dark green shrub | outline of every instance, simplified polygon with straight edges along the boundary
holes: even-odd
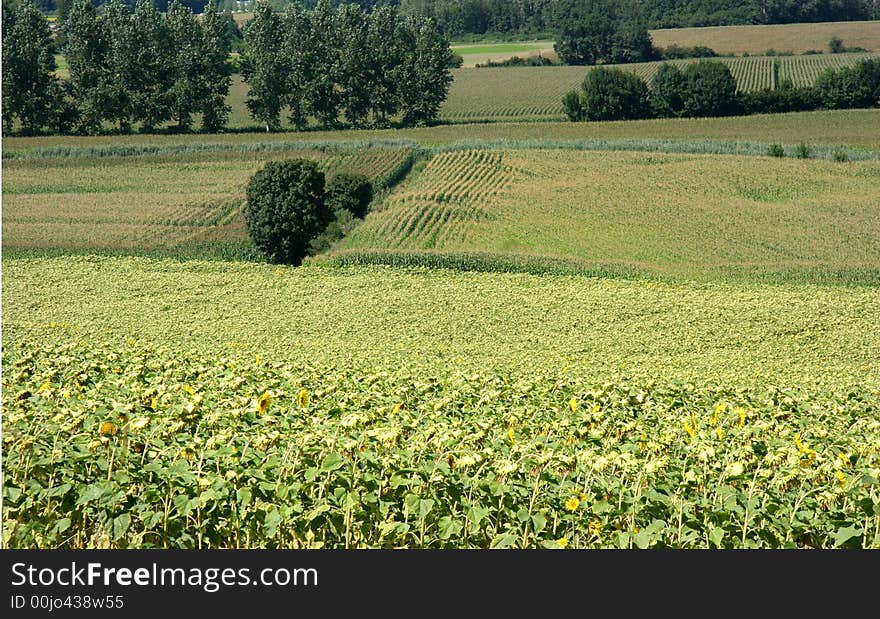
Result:
[[[311,240],[306,253],[311,256],[330,250],[334,244],[343,238],[353,229],[356,224],[355,216],[348,210],[343,209],[335,212],[335,217],[327,226],[323,232]]]
[[[579,121],[584,120],[584,111],[580,96],[577,91],[570,91],[564,95],[562,101],[564,110],[567,117],[572,121]]]
[[[848,162],[848,156],[846,152],[842,150],[836,150],[833,154],[834,160],[838,162]]]
[[[690,58],[700,58],[717,57],[718,53],[711,48],[704,46],[696,46],[692,47],[680,46],[675,43],[661,50],[662,58],[666,60]]]
[[[475,65],[476,68],[506,67],[517,66],[551,66],[559,64],[554,62],[549,58],[539,55],[526,57],[516,56],[504,60],[496,61],[490,60],[485,63],[480,63]]]
[[[815,88],[824,107],[831,109],[847,109],[871,106],[873,95],[871,87],[864,79],[865,75],[860,71],[860,64],[852,67],[843,67],[839,69],[828,68],[818,76],[815,83]]]
[[[843,40],[840,38],[835,36],[830,39],[828,45],[829,52],[833,54],[838,53],[842,53],[846,51]]]
[[[333,212],[325,202],[324,175],[315,162],[307,159],[293,159],[279,162],[270,162],[250,178],[247,188],[246,223],[253,244],[272,262],[298,265],[306,254],[310,241],[323,232],[333,218]]]
[[[369,179],[365,175],[348,173],[340,173],[333,177],[326,187],[326,203],[331,210],[337,213],[342,210],[346,210],[356,217],[361,218],[365,217],[373,197],[373,188]]]
[[[660,66],[651,83],[651,91],[650,96],[653,109],[658,116],[667,117],[678,117],[684,114],[684,100],[686,85],[686,80],[683,74],[675,65],[665,63]]]
[[[778,113],[798,111],[808,111],[818,109],[822,102],[816,89],[811,87],[798,87],[786,86],[784,82],[778,90],[763,90],[737,94],[738,104],[741,112],[747,114],[759,114]]]
[[[726,116],[733,113],[737,110],[736,89],[736,83],[728,67],[720,61],[701,60],[687,66],[683,72],[686,82],[686,91],[684,99],[684,112],[686,116],[697,117]]]
[[[795,152],[795,156],[798,158],[805,159],[810,158],[812,154],[811,150],[807,144],[802,142],[797,145]]]
[[[769,156],[776,157],[784,157],[785,153],[782,145],[774,143],[769,146],[767,153]]]
[[[619,69],[600,68],[589,71],[583,83],[582,103],[585,119],[594,121],[648,118],[651,114],[648,88],[644,80],[633,74]]]
[[[856,65],[856,69],[860,80],[866,92],[865,105],[873,107],[880,105],[880,59],[874,58],[860,60]]]

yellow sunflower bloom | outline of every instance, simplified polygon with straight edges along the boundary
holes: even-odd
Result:
[[[256,407],[256,411],[258,415],[263,415],[267,411],[271,404],[271,394],[267,391],[262,394],[258,399]]]

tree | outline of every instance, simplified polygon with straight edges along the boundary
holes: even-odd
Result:
[[[319,235],[333,219],[333,212],[325,202],[324,175],[315,162],[305,159],[294,159],[280,162],[270,162],[251,177],[247,187],[247,205],[245,211],[246,224],[254,245],[272,262],[298,265],[306,254],[310,241]]]
[[[447,96],[452,77],[448,67],[450,63],[452,54],[448,40],[437,30],[432,21],[405,18],[400,26],[398,38],[404,50],[402,62],[395,73],[404,125],[423,125],[436,120],[441,106]]]
[[[683,115],[685,110],[684,101],[686,93],[687,81],[682,72],[674,64],[662,63],[652,80],[650,97],[653,109],[658,116],[665,117],[679,117]]]
[[[364,53],[369,59],[367,66],[369,78],[369,98],[374,124],[385,125],[388,119],[396,114],[399,108],[399,102],[397,94],[397,85],[394,78],[395,68],[402,63],[403,50],[397,36],[397,13],[393,7],[382,5],[368,15],[367,34],[367,48]]]
[[[169,5],[166,19],[172,52],[171,65],[173,82],[170,87],[169,94],[172,117],[176,120],[179,131],[187,131],[191,128],[193,114],[198,111],[209,94],[204,74],[203,51],[204,47],[203,30],[190,9],[184,7],[175,0]]]
[[[227,61],[232,43],[229,26],[232,17],[230,12],[221,13],[218,8],[216,2],[212,0],[206,5],[201,24],[202,32],[202,47],[201,51],[202,75],[205,90],[199,110],[202,114],[202,126],[206,131],[217,132],[225,126],[231,107],[225,103],[231,82],[230,67]]]
[[[170,31],[165,19],[154,7],[151,0],[137,0],[129,32],[133,52],[128,59],[132,61],[127,67],[128,81],[132,88],[133,117],[142,122],[142,132],[152,132],[157,125],[171,119],[173,99],[171,91],[176,79],[175,54]]]
[[[844,109],[870,107],[880,105],[880,61],[874,60],[862,60],[855,66],[836,69],[828,68],[817,77],[815,89],[824,107],[831,109]]]
[[[17,62],[13,52],[12,38],[10,34],[15,28],[15,12],[9,2],[2,2],[2,27],[0,31],[2,35],[2,64],[5,68],[2,72],[2,116],[2,124],[4,131],[11,131],[15,119],[13,92],[11,88],[13,72],[10,71],[10,66]]]
[[[692,117],[705,117],[730,115],[736,111],[736,83],[728,67],[720,61],[700,60],[685,67],[683,74],[686,84],[684,103],[684,115]]]
[[[348,122],[355,125],[362,125],[369,116],[370,108],[369,94],[370,60],[366,51],[368,47],[367,19],[362,9],[356,4],[343,4],[337,9],[335,29],[339,43],[339,84],[342,90],[341,97],[345,112],[345,117]]]
[[[56,67],[50,29],[43,15],[30,0],[19,3],[12,13],[4,12],[2,55],[3,124],[7,131],[11,129],[16,117],[20,122],[25,133],[35,133],[50,125],[58,118],[63,95],[61,87],[53,73]]]
[[[636,63],[652,61],[659,57],[659,51],[653,46],[653,41],[644,22],[633,19],[619,23],[612,37],[609,61],[615,63]]]
[[[105,9],[103,20],[106,29],[107,61],[105,68],[106,81],[101,89],[107,112],[106,119],[118,123],[119,130],[125,133],[131,132],[131,125],[136,115],[134,108],[134,95],[136,84],[132,74],[132,68],[137,62],[137,45],[134,39],[132,22],[128,7],[123,0],[113,0]]]
[[[373,197],[373,189],[372,184],[368,178],[362,174],[338,173],[329,183],[326,189],[327,194],[326,203],[332,211],[348,210],[353,216],[360,218],[365,217]]]
[[[91,0],[75,0],[69,7],[64,27],[66,38],[65,56],[69,67],[69,76],[68,83],[79,112],[75,129],[78,133],[95,134],[101,130],[102,120],[110,115],[107,105],[107,84],[108,40],[103,24],[97,17],[94,5]]]
[[[585,119],[594,121],[648,118],[651,113],[648,89],[645,81],[631,73],[620,69],[600,67],[589,71],[583,83],[581,98]]]
[[[840,38],[835,36],[830,39],[828,45],[829,52],[833,54],[842,53],[846,51],[843,40]]]
[[[562,102],[564,110],[567,117],[572,121],[579,121],[584,120],[584,110],[579,93],[575,89],[564,94]]]
[[[312,67],[311,78],[306,85],[306,97],[310,113],[325,127],[333,127],[338,125],[342,103],[342,90],[340,86],[340,42],[336,27],[335,11],[328,0],[320,0],[309,16],[311,21],[309,44],[311,51]]]
[[[554,48],[559,57],[565,64],[576,65],[592,65],[608,58],[611,54],[611,50],[614,38],[615,28],[613,21],[605,14],[598,12],[590,12],[585,15],[574,17],[564,21],[560,28]]]
[[[641,17],[636,5],[612,0],[560,0],[556,6],[556,20],[557,34],[555,48],[561,60],[567,64],[586,65],[601,63],[617,63],[640,62],[654,59],[657,55],[645,22]]]
[[[283,18],[283,55],[288,60],[285,87],[284,102],[290,111],[290,122],[299,129],[306,127],[309,107],[307,98],[308,86],[312,78],[314,70],[313,56],[315,52],[310,46],[311,34],[311,23],[309,15],[299,2],[293,2],[288,8]]]
[[[283,30],[280,17],[275,14],[270,4],[265,0],[260,0],[256,7],[253,18],[248,24],[244,32],[244,43],[242,73],[251,88],[246,104],[254,119],[264,124],[267,132],[278,129],[280,125],[280,115],[285,102],[285,92],[288,79],[288,63],[283,50]]]

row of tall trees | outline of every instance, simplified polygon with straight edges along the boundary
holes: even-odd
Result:
[[[121,0],[113,0],[99,17],[91,0],[74,0],[64,23],[65,45],[64,52],[69,68],[69,79],[61,80],[54,75],[56,50],[45,19],[32,2],[22,2],[8,15],[4,4],[3,53],[3,124],[8,131],[17,120],[25,134],[44,131],[92,134],[102,131],[105,123],[116,125],[120,131],[129,132],[137,122],[146,133],[172,120],[180,130],[190,130],[195,115],[201,115],[204,130],[215,131],[224,126],[230,110],[225,101],[230,85],[228,18],[219,12],[215,4],[208,4],[200,19],[179,3],[173,1],[164,15],[154,8],[150,0],[138,0],[134,12]]]
[[[268,2],[260,2],[245,29],[241,71],[251,90],[246,104],[252,116],[270,131],[280,127],[282,114],[287,111],[291,123],[297,127],[305,127],[310,117],[325,127],[334,127],[345,121],[353,126],[388,124],[390,118],[400,116],[403,125],[425,124],[436,119],[452,80],[449,68],[453,56],[448,41],[431,20],[401,15],[391,6],[379,6],[369,13],[353,2],[334,8],[330,0],[320,0],[311,11],[298,2],[291,4],[283,15],[276,14]]]
[[[124,132],[130,131],[133,123],[140,123],[143,130],[148,132],[163,123],[173,120],[181,131],[191,129],[194,114],[202,114],[202,128],[215,132],[225,125],[230,109],[225,103],[231,79],[227,60],[230,47],[226,19],[213,3],[207,5],[200,20],[189,9],[176,2],[171,3],[165,16],[148,0],[138,0],[132,13],[123,0],[113,0],[100,18],[90,0],[75,0],[65,23],[66,46],[65,53],[70,71],[69,90],[79,112],[75,130],[84,133],[98,132],[104,120],[115,124]]]
[[[2,125],[7,132],[17,119],[25,129],[36,131],[48,126],[56,129],[65,123],[67,113],[62,83],[52,74],[56,67],[53,42],[45,17],[32,2],[21,3],[12,8],[4,2],[2,6]]]

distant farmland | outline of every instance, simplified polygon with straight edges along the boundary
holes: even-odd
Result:
[[[448,98],[441,110],[441,119],[451,121],[500,121],[564,119],[561,100],[564,93],[577,87],[591,67],[575,66],[536,67],[465,68],[453,70],[454,79]],[[877,58],[879,54],[825,54],[774,58],[770,57],[726,58],[718,59],[729,66],[742,92],[776,87],[774,64],[778,65],[778,77],[790,79],[797,85],[811,85],[823,69],[852,65],[864,58]],[[227,101],[233,108],[229,123],[231,127],[250,127],[256,124],[246,110],[244,102],[247,96],[247,85],[236,75]],[[661,62],[616,65],[647,80],[651,80]],[[671,62],[682,65],[694,60],[678,60]]]
[[[448,120],[494,120],[563,118],[561,99],[564,93],[577,87],[591,67],[556,66],[551,67],[528,67],[461,69],[454,72],[455,78],[449,96],[442,109],[441,116]],[[774,63],[778,63],[780,76],[792,79],[796,85],[811,85],[825,68],[852,65],[864,58],[880,57],[875,54],[827,54],[776,58],[767,57],[723,58],[719,59],[730,67],[740,91],[752,91],[775,87]],[[650,81],[662,62],[617,65]],[[694,61],[679,60],[672,63],[682,65]]]
[[[508,59],[515,56],[524,57],[540,55],[556,58],[554,50],[554,42],[549,40],[515,43],[485,44],[469,44],[453,45],[452,50],[463,57],[463,67],[473,67],[477,64]]]

